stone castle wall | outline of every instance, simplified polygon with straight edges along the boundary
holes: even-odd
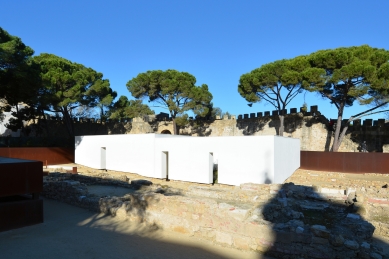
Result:
[[[180,134],[184,135],[199,136],[241,136],[276,135],[279,127],[279,119],[276,111],[271,112],[264,112],[254,113],[235,116],[212,119],[213,120],[196,120],[190,119],[188,125],[180,128]],[[333,139],[333,131],[329,130],[329,120],[320,114],[316,106],[312,106],[309,112],[301,111],[297,113],[297,109],[292,108],[290,113],[285,115],[285,125],[284,136],[289,137],[301,139],[301,150],[312,151],[328,151],[332,145]],[[76,135],[96,135],[119,134],[173,133],[173,123],[169,118],[158,115],[151,115],[140,118],[135,118],[131,120],[101,122],[91,119],[85,119],[75,120],[74,125]],[[358,146],[364,141],[367,141],[367,148],[369,152],[389,152],[389,123],[386,123],[384,119],[376,121],[369,119],[362,121],[357,119],[350,127],[342,144],[339,151],[344,152],[359,152]],[[48,120],[37,120],[30,124],[30,136],[66,136],[67,133],[62,121],[58,119],[52,118]]]

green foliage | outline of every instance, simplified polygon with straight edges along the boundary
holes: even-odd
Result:
[[[0,27],[0,78],[3,78],[9,72],[13,69],[16,69],[25,64],[28,59],[33,55],[34,51],[23,43],[20,38],[11,35],[6,31]]]
[[[103,111],[103,106],[109,106],[116,94],[109,86],[109,81],[103,78],[103,74],[79,64],[54,55],[45,53],[38,56],[34,57],[34,61],[40,65],[41,77],[44,87],[44,95],[42,95],[42,102],[44,109],[48,111],[61,113],[65,122],[69,135],[74,135],[72,116],[72,111],[80,106],[93,107],[99,107]]]
[[[338,150],[343,139],[347,126],[344,127],[340,134],[344,108],[352,106],[356,100],[362,105],[375,103],[379,104],[374,108],[362,113],[358,114],[358,118],[379,107],[387,102],[389,87],[389,51],[382,49],[373,48],[367,45],[361,45],[363,46],[322,50],[318,51],[307,56],[311,67],[311,77],[316,79],[316,81],[304,86],[308,91],[315,91],[319,93],[337,107],[338,111],[337,117],[338,121],[335,131],[334,143],[332,148],[333,152]],[[357,118],[355,116],[350,118],[349,122]]]
[[[356,99],[361,104],[368,104],[376,99],[380,99],[387,94],[388,89],[389,55],[388,50],[372,48],[367,45],[357,47],[341,48],[325,50],[321,50],[311,54],[307,57],[310,61],[311,67],[316,69],[316,76],[320,76],[322,80],[317,83],[309,85],[306,89],[312,91],[318,91],[323,97],[327,98],[338,107],[343,106],[345,107],[352,106]]]
[[[214,107],[212,106],[211,114],[214,119],[217,115],[218,116],[222,117],[223,113],[221,108],[217,107]]]
[[[212,95],[209,91],[207,85],[195,86],[196,78],[192,75],[186,72],[181,72],[174,70],[168,70],[164,71],[160,70],[155,70],[138,74],[138,76],[128,81],[127,86],[128,89],[135,98],[148,98],[149,102],[154,102],[161,107],[168,109],[171,117],[173,118],[173,122],[175,125],[177,116],[183,116],[187,111],[192,110],[197,115],[203,116],[209,112],[209,105],[212,99]],[[175,130],[174,134],[177,134],[177,129],[174,125]]]
[[[149,115],[154,114],[154,110],[153,112],[147,105],[143,104],[141,100],[130,100],[125,96],[120,96],[119,100],[113,104],[113,105],[110,110],[110,114],[109,118],[114,119],[124,119],[131,118],[140,117],[144,115]]]
[[[279,135],[283,135],[283,115],[281,112],[285,109],[292,99],[302,92],[304,86],[309,86],[311,82],[317,80],[312,73],[309,62],[304,56],[301,56],[296,58],[288,60],[281,60],[266,64],[248,73],[241,76],[238,87],[239,94],[249,102],[258,102],[265,101],[271,104],[274,108],[280,112],[280,121]]]
[[[176,121],[177,126],[182,127],[188,124],[189,122],[189,116],[187,114],[183,114],[179,116],[178,115],[175,119],[175,123]]]
[[[39,78],[39,68],[32,60],[32,56],[34,52],[31,48],[25,45],[20,38],[11,35],[6,31],[0,27],[0,97],[3,101],[3,105],[0,108],[0,112],[5,111],[10,112],[12,107],[16,107],[16,111],[12,113],[14,117],[7,126],[9,128],[13,130],[23,128],[22,119],[27,120],[35,115],[36,108],[39,104],[39,99],[38,97],[41,92],[41,86]],[[26,104],[24,109],[19,109],[18,104],[22,102]]]

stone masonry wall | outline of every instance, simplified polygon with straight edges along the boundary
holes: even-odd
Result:
[[[196,136],[234,136],[257,135],[276,135],[278,130],[279,122],[278,116],[274,111],[271,116],[269,112],[265,112],[265,116],[260,113],[256,114],[233,116],[230,118],[218,118],[211,120],[189,120],[188,126],[180,128],[180,134]],[[285,115],[285,127],[284,136],[288,137],[299,138],[301,141],[301,149],[308,151],[328,151],[333,141],[333,131],[329,130],[329,120],[320,114],[317,110],[317,106],[312,106],[310,112],[297,112],[291,108],[292,113]],[[75,120],[74,124],[76,135],[134,134],[155,133],[161,133],[165,131],[173,132],[173,123],[168,119],[153,115],[131,120],[101,122],[90,119],[85,119]],[[347,152],[359,152],[359,146],[363,141],[367,141],[367,148],[369,152],[389,152],[389,124],[382,120],[375,121],[369,120],[364,120],[363,125],[359,119],[350,126],[345,138],[340,148],[340,151]],[[44,135],[55,136],[68,136],[63,126],[62,121],[53,118],[49,120],[37,120],[30,123],[30,136],[40,136]]]
[[[287,183],[280,185],[270,185],[244,184],[239,187],[221,186],[192,185],[185,189],[177,189],[166,185],[154,184],[147,180],[133,181],[124,178],[112,179],[103,175],[94,177],[56,173],[45,178],[43,195],[49,197],[125,219],[136,224],[143,224],[158,229],[165,229],[201,238],[223,245],[245,250],[254,250],[278,258],[387,258],[385,252],[376,245],[374,235],[389,237],[389,195],[387,184],[382,182],[376,185],[366,186],[356,185],[352,188],[341,186],[335,188],[330,186],[312,187]],[[87,192],[88,186],[101,183],[110,184],[128,188],[130,192],[122,197],[108,196],[98,197]]]

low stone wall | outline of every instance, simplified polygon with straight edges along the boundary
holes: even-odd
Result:
[[[375,235],[389,236],[389,194],[387,186],[378,186],[347,188],[313,187],[297,185],[290,183],[279,185],[267,185],[245,184],[240,187],[193,185],[186,189],[178,189],[145,181],[130,181],[122,177],[118,179],[104,176],[92,177],[67,174],[51,174],[45,179],[43,195],[47,197],[126,219],[136,223],[142,222],[149,225],[202,238],[223,245],[245,250],[255,250],[277,258],[385,258],[385,252],[375,245]],[[88,193],[88,186],[101,183],[128,188],[130,192],[122,197],[99,197]]]

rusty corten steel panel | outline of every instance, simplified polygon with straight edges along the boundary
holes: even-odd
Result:
[[[301,169],[321,171],[337,172],[352,173],[372,173],[389,174],[389,154],[385,153],[364,153],[342,152],[328,152],[306,151],[301,151],[301,156],[300,167]]]
[[[43,147],[43,148],[39,147],[25,148],[14,148],[0,148],[0,156],[14,158],[33,160],[42,161],[44,165],[52,165],[61,164],[74,163],[74,149],[68,148],[60,148],[56,147],[50,148]]]
[[[19,159],[10,159],[0,159],[0,197],[37,193],[42,192],[43,188],[43,166],[42,162],[38,161],[31,161],[21,160],[18,162]]]

